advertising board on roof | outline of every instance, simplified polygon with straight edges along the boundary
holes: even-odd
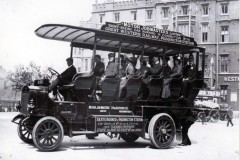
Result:
[[[136,24],[134,24],[126,22],[116,23],[106,22],[106,24],[101,27],[101,31],[102,30],[115,33],[143,38],[144,38],[161,41],[164,42],[176,43],[178,44],[189,45],[194,46],[195,43],[193,38],[185,36],[181,33],[171,31],[167,30],[160,29],[148,26],[144,26]]]

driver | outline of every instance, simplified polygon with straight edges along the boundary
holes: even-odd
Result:
[[[53,91],[53,95],[56,97],[57,93],[57,86],[62,86],[70,83],[71,82],[73,77],[76,73],[76,69],[73,64],[73,57],[72,59],[71,57],[66,59],[68,67],[66,70],[59,75],[58,74],[58,78],[55,79],[49,87],[49,92]],[[64,94],[65,93],[60,93],[64,96],[65,98]]]

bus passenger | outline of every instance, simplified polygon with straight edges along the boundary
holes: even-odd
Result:
[[[174,55],[173,60],[174,65],[171,72],[171,77],[173,78],[177,77],[176,78],[181,76],[182,74],[182,67],[181,60],[179,56],[175,56]]]
[[[166,55],[164,59],[163,57],[163,65],[161,69],[161,72],[160,77],[163,78],[163,83],[162,94],[162,98],[168,98],[170,96],[169,81],[171,79],[169,79],[171,72],[171,67],[168,65],[168,61],[171,59],[167,56]]]
[[[192,85],[193,81],[196,76],[196,65],[194,63],[194,58],[192,54],[189,54],[189,64],[188,64],[184,67],[183,82],[182,92],[183,96],[180,98],[187,98],[189,95],[190,90],[192,89]]]
[[[140,98],[140,99],[145,100],[147,98],[149,91],[148,86],[147,88],[147,83],[148,85],[150,78],[149,80],[149,76],[148,76],[150,71],[146,60],[142,59],[140,59],[141,66],[140,66],[139,70],[136,71],[136,75],[137,75],[141,76],[142,80],[140,95],[139,94]]]
[[[153,66],[148,70],[150,70],[150,74],[155,75],[160,75],[161,71],[161,65],[158,59],[158,57],[153,57]]]
[[[99,85],[103,85],[102,84],[105,78],[113,78],[117,77],[118,73],[118,66],[116,62],[115,64],[115,60],[114,53],[109,53],[108,55],[109,61],[104,74],[100,81],[99,80]]]
[[[119,95],[119,98],[122,99],[125,97],[126,93],[125,91],[124,93],[125,90],[128,79],[129,79],[133,76],[135,72],[134,71],[134,67],[132,63],[132,61],[129,57],[125,56],[126,64],[126,68],[125,73],[126,75],[120,79]]]
[[[120,78],[125,76],[126,74],[125,70],[126,72],[127,63],[123,55],[120,55],[120,69],[119,76]]]
[[[105,66],[103,62],[101,62],[101,56],[99,55],[95,55],[94,59],[95,57],[95,66],[93,70],[94,76],[99,77],[100,77],[104,74]]]

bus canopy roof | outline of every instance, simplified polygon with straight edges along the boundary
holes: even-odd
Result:
[[[165,51],[165,54],[169,55],[181,52],[187,52],[193,49],[198,49],[201,51],[205,50],[203,48],[197,47],[197,45],[193,38],[185,36],[181,33],[158,29],[156,28],[123,22],[121,23],[111,23],[107,22],[101,29],[96,29],[80,27],[66,25],[56,24],[47,24],[40,27],[35,31],[36,35],[43,38],[62,41],[71,42],[72,47],[78,47],[92,49],[94,48],[94,43],[97,42],[97,50],[101,50],[115,52],[119,52],[119,42],[121,42],[121,52],[128,53],[141,54],[143,47],[145,54],[153,55],[157,55],[161,56]]]

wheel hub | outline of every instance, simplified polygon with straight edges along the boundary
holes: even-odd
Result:
[[[164,128],[161,129],[162,134],[166,134],[167,132],[168,131]]]
[[[47,129],[44,133],[45,138],[52,138],[52,134],[53,135],[52,131],[48,129],[48,131]]]

